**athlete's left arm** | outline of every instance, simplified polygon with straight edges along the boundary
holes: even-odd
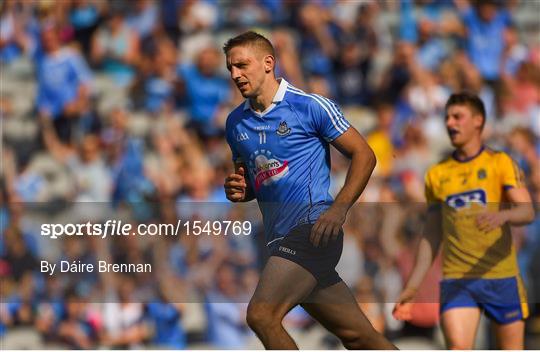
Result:
[[[514,226],[520,226],[528,224],[534,220],[535,215],[532,203],[531,197],[526,187],[522,187],[516,188],[512,187],[505,190],[505,198],[509,200],[512,204],[510,208],[501,210],[496,212],[487,212],[478,216],[477,221],[477,226],[481,231],[488,232],[493,230],[507,223]]]
[[[336,197],[332,206],[324,213],[320,217],[312,229],[310,240],[315,246],[326,245],[329,239],[334,239],[338,236],[349,209],[355,202],[363,191],[376,164],[375,154],[365,140],[355,128],[349,127],[345,132],[334,140],[331,144],[351,161],[344,185]]]

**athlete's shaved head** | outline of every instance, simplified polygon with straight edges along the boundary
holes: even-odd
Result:
[[[270,55],[275,57],[275,53],[274,48],[270,41],[264,36],[253,31],[249,31],[241,34],[228,40],[225,44],[223,48],[225,55],[228,55],[229,51],[233,48],[239,46],[250,46],[256,49],[260,54],[265,55]]]

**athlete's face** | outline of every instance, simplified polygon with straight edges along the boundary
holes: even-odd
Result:
[[[457,148],[464,145],[474,138],[480,138],[481,134],[483,118],[480,114],[475,114],[468,105],[450,105],[446,112],[446,126],[452,145]]]
[[[227,67],[231,74],[231,78],[244,98],[251,98],[261,95],[261,90],[266,78],[273,68],[273,59],[271,55],[265,55],[252,46],[247,45],[245,46],[237,46],[230,49],[227,55]]]

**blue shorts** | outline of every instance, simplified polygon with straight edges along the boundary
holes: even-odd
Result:
[[[499,324],[508,324],[518,320],[526,319],[528,316],[528,306],[526,302],[526,294],[520,277],[511,277],[499,279],[444,279],[441,283],[441,303],[440,307],[441,313],[452,308],[469,307],[476,307],[485,311],[487,317]]]

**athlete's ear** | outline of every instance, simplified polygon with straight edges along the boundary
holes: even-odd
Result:
[[[274,70],[275,62],[275,58],[271,55],[266,55],[264,59],[264,64],[265,72],[268,73],[272,72]]]
[[[484,119],[482,115],[478,113],[474,113],[473,117],[474,121],[475,127],[480,129],[481,130],[482,130],[484,122]]]

